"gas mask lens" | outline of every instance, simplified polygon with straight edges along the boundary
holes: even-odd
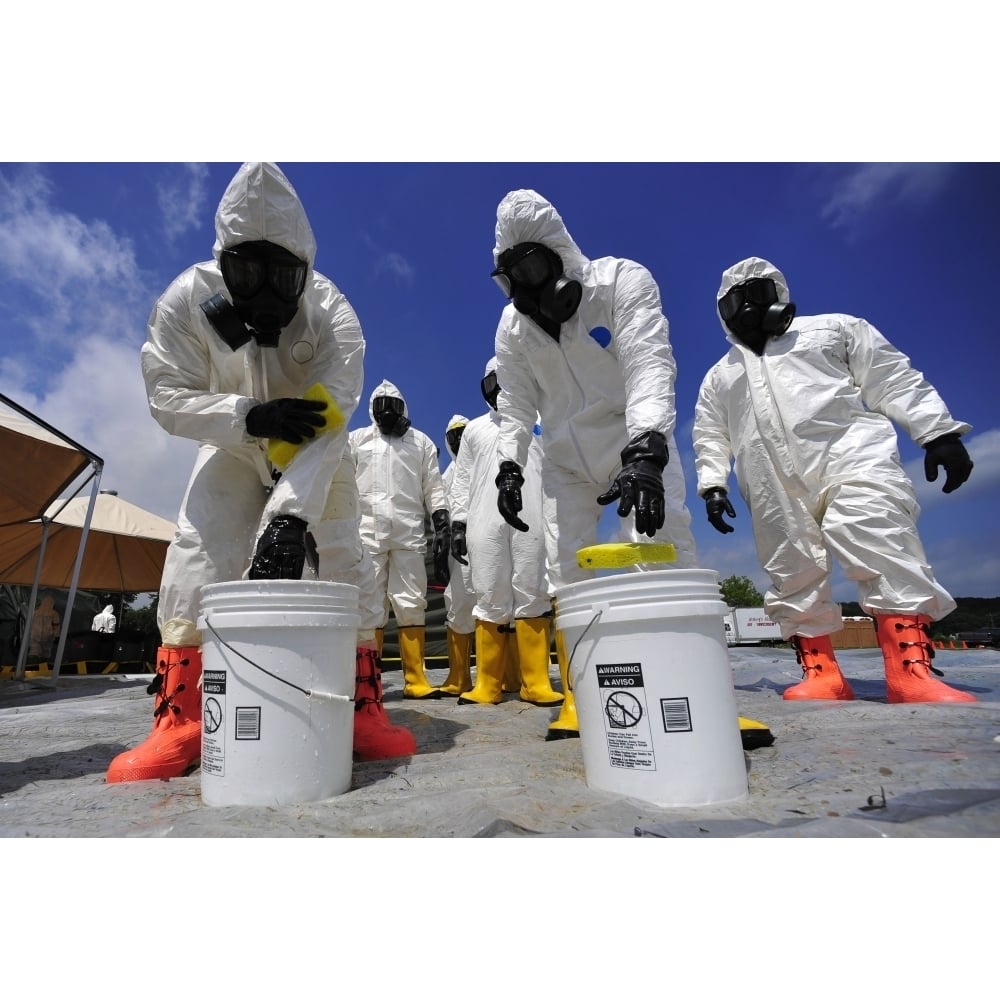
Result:
[[[446,432],[446,439],[448,446],[453,454],[457,454],[460,446],[462,435],[466,426],[464,424],[453,428]]]
[[[404,401],[398,397],[380,396],[373,401],[372,411],[375,418],[390,414],[397,416],[402,416],[404,408]]]
[[[485,399],[489,399],[499,389],[497,376],[495,372],[489,372],[481,381],[481,391]]]
[[[499,265],[490,275],[509,299],[513,296],[515,285],[525,289],[539,288],[548,281],[552,273],[550,263],[541,245],[533,245],[518,254],[519,248],[512,248],[501,255]]]
[[[235,298],[249,299],[255,297],[267,285],[280,300],[287,302],[296,302],[304,291],[308,265],[289,252],[273,245],[258,246],[247,244],[242,246],[222,251],[220,261],[223,277],[227,287]]]
[[[721,318],[726,323],[730,323],[743,306],[747,304],[762,306],[767,306],[777,302],[778,298],[776,287],[773,279],[753,279],[736,286],[729,290],[718,303]]]

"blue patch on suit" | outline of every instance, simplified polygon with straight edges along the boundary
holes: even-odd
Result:
[[[599,346],[606,349],[610,344],[612,337],[611,333],[606,327],[597,327],[589,331],[589,334]]]

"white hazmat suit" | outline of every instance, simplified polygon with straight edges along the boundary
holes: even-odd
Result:
[[[177,777],[198,761],[201,748],[201,634],[197,627],[203,586],[247,577],[262,536],[273,537],[274,519],[295,519],[298,547],[307,527],[321,534],[319,573],[326,578],[360,585],[364,558],[357,527],[357,488],[350,463],[341,463],[347,441],[347,423],[358,405],[363,384],[364,341],[358,317],[340,289],[313,268],[317,245],[299,197],[282,171],[272,163],[244,163],[227,186],[215,214],[214,258],[194,265],[175,278],[153,306],[140,359],[151,414],[167,433],[198,441],[198,451],[177,518],[177,531],[167,551],[159,596],[158,619],[163,644],[157,654],[157,673],[149,692],[156,695],[153,730],[144,743],[115,757],[105,779],[116,782]],[[353,749],[369,760],[415,752],[415,742],[407,729],[389,726],[381,702],[381,682],[375,662],[364,668],[358,658]],[[283,414],[299,409],[310,389],[330,397],[344,419],[317,433],[292,438]],[[279,470],[269,459],[268,444],[298,445]],[[295,558],[278,568],[276,560],[267,570],[287,575]]]
[[[878,330],[864,319],[842,313],[795,317],[785,332],[767,337],[756,354],[722,322],[731,350],[705,374],[697,400],[693,434],[699,496],[727,485],[732,460],[740,492],[749,509],[758,557],[772,584],[765,598],[765,610],[781,627],[785,639],[823,637],[842,628],[841,610],[831,597],[831,552],[857,587],[862,608],[881,622],[900,613],[937,620],[954,610],[955,602],[933,575],[916,528],[919,509],[913,487],[901,465],[894,422],[921,446],[944,435],[968,433],[971,425],[954,419],[936,390]],[[786,277],[768,261],[753,256],[724,271],[717,298],[721,300],[733,287],[755,279],[773,280],[779,305],[790,301]],[[850,700],[850,687],[837,682],[836,689],[818,697]],[[790,697],[806,697],[806,688]]]
[[[495,479],[499,463],[500,416],[491,406],[487,412],[471,421],[466,428],[456,466],[452,495],[452,522],[466,524],[466,544],[475,598],[477,671],[475,687],[459,699],[459,704],[496,704],[501,700],[507,662],[507,644],[513,632],[521,678],[520,699],[544,706],[560,704],[563,697],[553,690],[549,678],[551,636],[550,631],[551,604],[546,577],[544,539],[540,531],[520,532],[507,523],[497,508]],[[543,448],[540,434],[535,427],[523,469],[526,482],[522,490],[522,515],[528,523],[538,525],[542,517],[542,490]],[[486,366],[485,374],[496,373],[497,365],[495,357]]]
[[[426,433],[408,425],[408,409],[397,386],[385,379],[373,391],[369,400],[370,425],[350,432],[349,441],[355,462],[361,509],[360,535],[374,562],[376,596],[384,603],[380,629],[385,627],[391,607],[399,628],[401,657],[404,674],[404,698],[439,697],[439,691],[426,681],[423,659],[427,587],[425,518],[449,509],[434,443]],[[403,435],[382,432],[375,419],[374,402],[380,395],[402,400],[407,426]]]
[[[471,688],[471,655],[475,624],[474,612],[475,602],[470,566],[449,557],[449,579],[444,592],[449,668],[448,677],[441,687],[442,696],[454,697]],[[456,466],[456,459],[461,447],[457,451],[452,446],[449,434],[463,432],[470,421],[463,414],[454,414],[448,422],[445,431],[445,445],[451,460],[441,477],[448,497],[449,507],[453,507],[452,488]]]
[[[321,521],[347,440],[346,425],[358,404],[363,383],[364,340],[358,319],[348,300],[330,280],[312,268],[317,246],[301,201],[283,173],[274,164],[256,163],[242,166],[225,191],[216,214],[215,259],[194,265],[173,281],[154,306],[140,357],[152,415],[168,433],[199,441],[198,453],[178,517],[178,532],[167,553],[157,615],[165,645],[200,645],[196,628],[201,586],[243,578],[258,537],[277,515],[293,515],[313,526]],[[215,294],[227,293],[218,262],[222,249],[255,239],[277,243],[309,263],[307,283],[296,314],[282,331],[276,347],[260,347],[253,338],[234,351],[212,326],[201,306]],[[308,440],[275,484],[264,439],[248,435],[245,415],[257,402],[300,396],[317,382],[324,386],[344,414],[345,426]],[[345,551],[350,547],[355,528],[349,515],[341,521]],[[340,471],[348,490],[347,470]]]
[[[91,627],[92,631],[106,633],[115,633],[117,622],[113,606],[109,604],[93,618]]]
[[[647,268],[631,260],[609,257],[590,260],[579,250],[555,208],[534,190],[511,191],[498,205],[494,257],[521,242],[539,242],[558,253],[567,276],[581,283],[583,296],[575,314],[561,326],[558,342],[510,304],[504,309],[495,337],[499,381],[501,426],[498,459],[525,467],[534,424],[539,417],[544,430],[543,513],[550,590],[554,595],[562,585],[594,576],[577,565],[576,550],[596,543],[601,508],[595,500],[621,469],[620,453],[629,442],[648,431],[658,431],[666,437],[670,459],[664,469],[665,521],[655,540],[673,542],[677,549],[676,568],[696,566],[697,555],[685,498],[684,476],[674,440],[676,367],[657,285]]]

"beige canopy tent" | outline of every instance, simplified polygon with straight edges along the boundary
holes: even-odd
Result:
[[[112,492],[102,491],[97,496],[90,521],[89,533],[77,583],[84,590],[107,592],[151,592],[159,589],[167,549],[176,529],[173,523],[124,500]],[[66,589],[70,586],[77,552],[91,503],[86,496],[52,502],[44,513],[49,534],[39,570],[39,537],[43,522],[34,520],[0,529],[0,581],[11,584],[30,585],[37,575],[42,586]]]
[[[72,607],[75,596],[104,463],[102,459],[7,397],[0,394],[0,402],[15,412],[0,411],[0,451],[7,471],[0,486],[0,554],[8,540],[14,545],[22,546],[27,538],[34,538],[34,572],[22,575],[32,587],[30,605],[35,606],[51,528],[48,512],[59,497],[90,470],[73,492],[80,493],[89,482],[92,490],[83,522],[76,531],[77,546],[72,558],[72,566],[62,585],[69,588],[68,606]],[[23,679],[29,637],[25,629],[15,676]],[[53,683],[57,679],[66,639],[65,629],[60,636],[54,664]],[[8,579],[0,568],[0,582],[17,582]],[[0,556],[0,567],[9,561]]]

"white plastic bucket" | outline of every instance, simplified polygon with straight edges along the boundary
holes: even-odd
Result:
[[[351,784],[357,630],[360,623],[357,586],[312,580],[243,580],[204,586],[198,625],[203,637],[201,794],[207,805],[288,805],[318,801],[346,792]]]
[[[723,621],[728,609],[721,599],[718,574],[711,570],[675,569],[601,577],[565,586],[555,597],[555,624],[563,633],[571,683],[577,711],[587,786],[670,807],[688,807],[745,800],[748,796],[748,782]]]

